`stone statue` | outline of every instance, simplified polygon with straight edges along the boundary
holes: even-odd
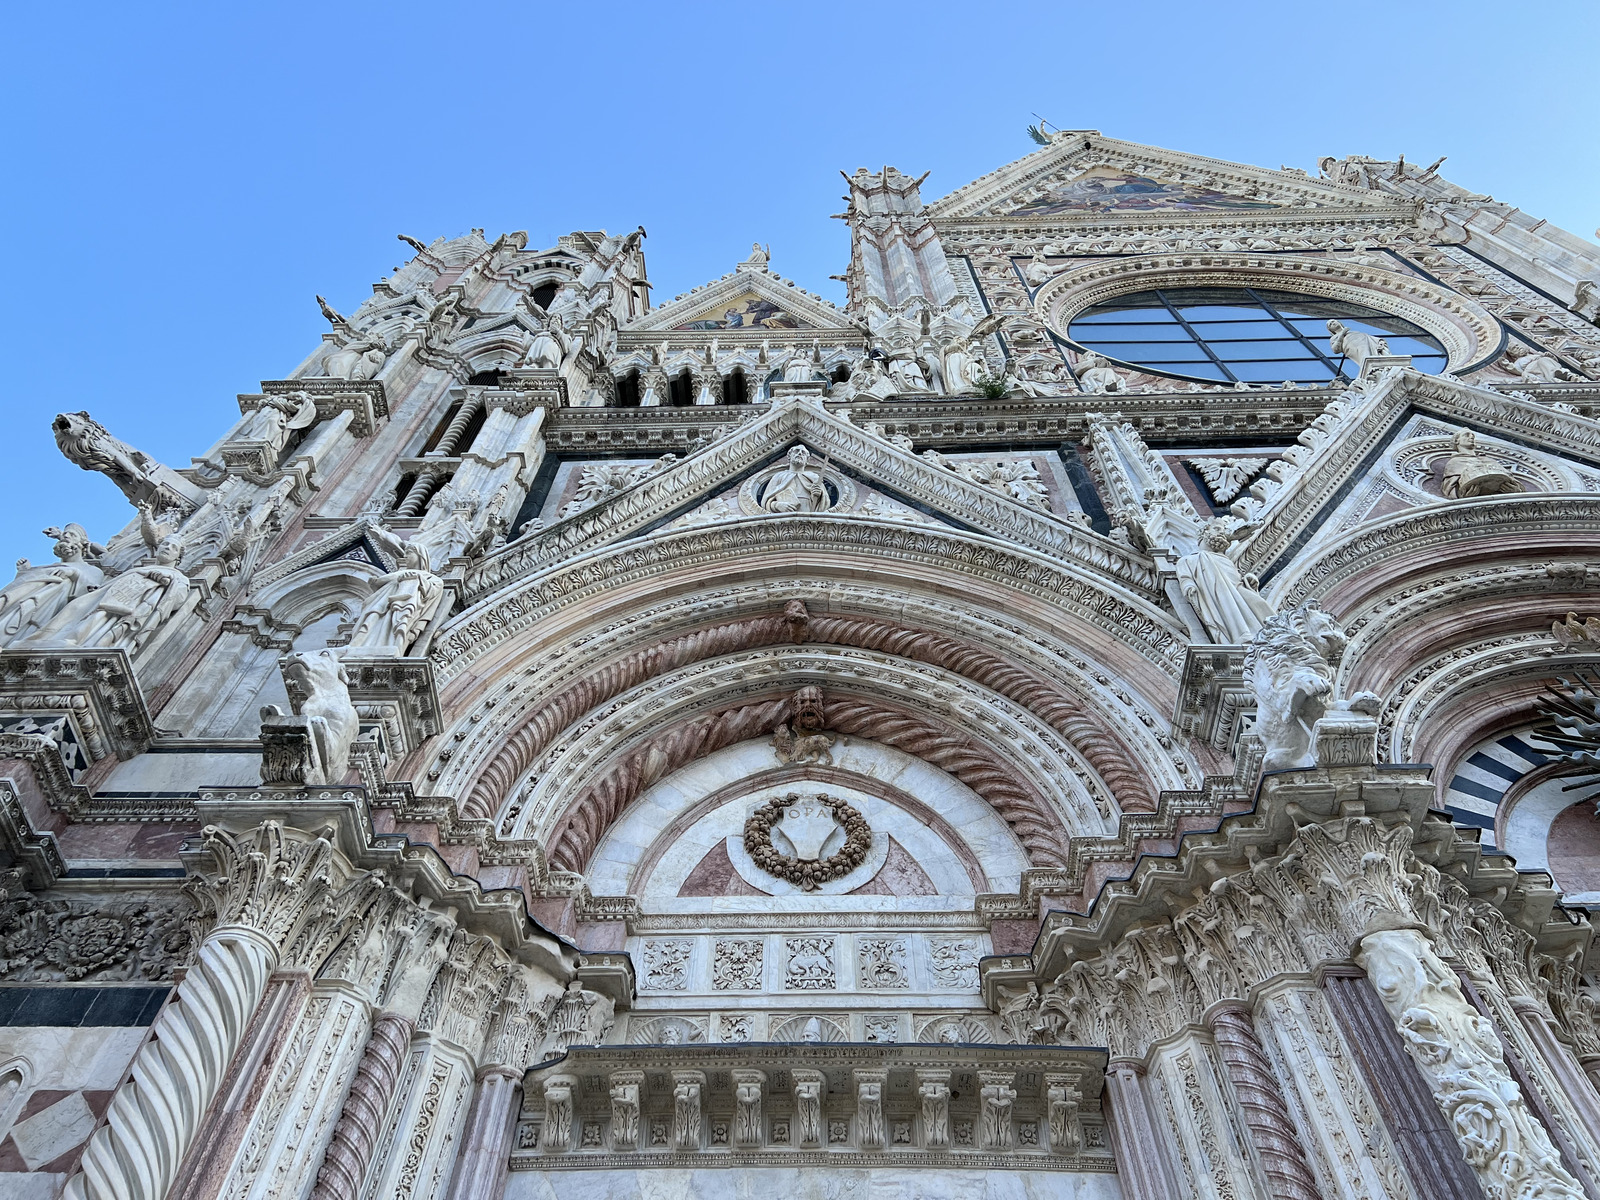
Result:
[[[421,549],[406,542],[401,547],[401,564],[396,570],[379,577],[358,618],[349,643],[349,650],[403,655],[428,624],[444,595],[444,581],[431,571]]]
[[[52,426],[56,443],[66,457],[84,470],[101,472],[113,481],[132,503],[182,497],[187,500],[194,489],[168,468],[112,435],[85,411],[58,414]]]
[[[184,552],[184,542],[175,536],[164,539],[155,549],[152,558],[118,575],[103,587],[83,594],[60,609],[54,618],[28,639],[28,644],[76,648],[121,647],[133,655],[145,647],[167,622],[184,610],[192,588],[190,580],[177,566]]]
[[[54,553],[61,564],[33,566],[25,559],[19,560],[15,579],[0,592],[0,647],[25,640],[47,625],[67,604],[101,585],[105,579],[101,568],[89,560],[90,555],[97,556],[104,548],[92,545],[83,526],[73,523],[64,528],[48,527],[43,533],[55,540]]]
[[[260,442],[265,444],[267,461],[275,465],[289,441],[292,433],[309,428],[318,419],[315,400],[307,392],[301,391],[285,396],[266,395],[258,407],[252,411],[231,440],[238,441]]]
[[[773,475],[767,483],[761,498],[761,507],[765,512],[782,514],[822,512],[832,506],[821,474],[809,466],[810,454],[806,447],[796,444],[788,453],[788,465]]]
[[[743,263],[756,267],[766,268],[770,260],[770,247],[763,247],[761,243],[757,242],[752,244],[752,253]]]
[[[1326,324],[1330,337],[1330,348],[1333,354],[1342,356],[1355,366],[1352,375],[1359,375],[1366,360],[1373,357],[1389,355],[1389,348],[1383,338],[1348,327],[1336,319],[1329,319]]]
[[[1084,392],[1092,394],[1105,394],[1127,391],[1127,386],[1123,376],[1111,367],[1108,361],[1099,355],[1088,354],[1080,362],[1077,369],[1077,376],[1080,386]]]
[[[554,370],[560,367],[564,354],[558,335],[550,329],[544,327],[536,333],[522,361],[522,366],[529,368]]]
[[[798,349],[785,361],[782,382],[787,383],[799,383],[810,382],[819,369],[820,363],[815,360],[815,354],[809,355]]]
[[[359,734],[359,718],[349,695],[347,671],[337,654],[328,648],[316,651],[290,654],[282,660],[281,669],[294,713],[306,719],[313,758],[306,774],[306,783],[315,786],[326,786],[340,783],[348,771],[350,751]],[[279,713],[269,705],[261,714],[264,721]]]
[[[1575,289],[1575,296],[1571,309],[1576,315],[1600,325],[1600,281],[1590,279],[1578,280]]]
[[[1314,723],[1330,711],[1352,711],[1374,715],[1381,710],[1381,699],[1366,691],[1345,702],[1333,699],[1335,669],[1348,643],[1348,637],[1335,619],[1312,601],[1297,608],[1273,614],[1256,633],[1247,649],[1242,669],[1257,699],[1257,731],[1264,745],[1263,767],[1268,771],[1315,767]]]
[[[1441,478],[1441,492],[1447,499],[1462,499],[1491,495],[1520,493],[1525,490],[1521,482],[1497,461],[1477,449],[1475,432],[1464,428],[1454,435],[1454,451],[1445,461]]]
[[[900,390],[910,392],[925,392],[931,390],[920,362],[908,351],[890,359],[889,366],[891,375],[899,384]]]
[[[1028,265],[1024,269],[1024,277],[1030,285],[1037,287],[1047,282],[1053,276],[1053,270],[1048,263],[1042,250],[1035,250]]]
[[[333,350],[323,359],[324,376],[357,382],[369,380],[375,377],[383,366],[387,356],[381,344],[373,340],[363,340]]]
[[[1571,372],[1567,371],[1553,354],[1546,350],[1520,342],[1511,342],[1507,347],[1506,356],[1515,372],[1528,383],[1551,383],[1574,378]]]
[[[1202,532],[1199,547],[1193,552],[1177,559],[1176,570],[1182,594],[1194,608],[1215,643],[1227,645],[1246,644],[1273,614],[1273,606],[1259,593],[1254,575],[1242,575],[1227,552],[1232,539],[1228,530],[1221,522],[1210,522]]]
[[[880,360],[869,356],[865,361],[854,369],[850,379],[855,397],[874,397],[881,398],[893,395],[896,389],[894,383],[884,371]]]

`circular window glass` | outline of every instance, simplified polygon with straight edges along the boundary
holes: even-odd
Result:
[[[1099,354],[1153,373],[1211,382],[1270,383],[1323,383],[1356,375],[1355,365],[1331,350],[1327,321],[1336,319],[1349,328],[1384,337],[1392,354],[1412,356],[1415,369],[1432,374],[1444,370],[1448,356],[1441,343],[1416,324],[1360,304],[1268,289],[1196,287],[1141,291],[1095,305],[1071,320],[1069,334],[1074,341]]]

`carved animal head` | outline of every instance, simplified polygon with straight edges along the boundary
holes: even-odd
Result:
[[[115,466],[115,460],[108,452],[106,444],[112,440],[109,432],[85,411],[58,414],[53,423],[52,428],[57,445],[68,459],[87,470],[107,470]]]
[[[310,700],[332,694],[347,693],[349,678],[345,665],[334,651],[326,648],[316,651],[294,653],[286,656],[282,671],[294,710],[298,715]]]
[[[1260,684],[1269,682],[1280,687],[1296,674],[1309,673],[1331,681],[1334,668],[1348,643],[1348,636],[1335,619],[1321,609],[1314,600],[1296,608],[1275,613],[1258,632],[1246,651],[1244,672]]]

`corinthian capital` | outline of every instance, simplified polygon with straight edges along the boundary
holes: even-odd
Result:
[[[224,927],[249,929],[276,948],[280,961],[314,968],[330,953],[348,927],[383,897],[385,886],[381,876],[364,872],[352,878],[347,865],[325,838],[308,835],[270,820],[239,836],[212,825],[201,831],[203,850],[212,864],[185,883],[185,890],[195,905],[199,935]]]

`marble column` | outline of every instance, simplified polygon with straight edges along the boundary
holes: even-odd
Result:
[[[1372,932],[1362,938],[1356,955],[1432,1094],[1484,1194],[1494,1200],[1538,1195],[1543,1200],[1583,1200],[1582,1186],[1563,1166],[1546,1130],[1535,1118],[1507,1064],[1494,1026],[1465,1000],[1455,973],[1441,961],[1424,934],[1412,928]]]
[[[500,1200],[506,1188],[510,1148],[520,1103],[522,1072],[508,1066],[490,1065],[477,1072],[475,1093],[463,1133],[454,1176],[447,1200]]]
[[[1536,1001],[1512,999],[1511,1004],[1519,1020],[1539,1054],[1549,1068],[1591,1139],[1600,1141],[1600,1095],[1593,1086],[1593,1074],[1557,1036],[1541,1006]],[[1591,1060],[1589,1066],[1600,1066],[1600,1060]]]
[[[1280,1084],[1256,1032],[1250,1012],[1242,999],[1216,1004],[1207,1014],[1208,1023],[1274,1198],[1278,1200],[1322,1200],[1291,1118]]]
[[[1408,1055],[1383,1003],[1365,976],[1352,970],[1349,974],[1328,974],[1323,978],[1326,997],[1368,1085],[1369,1093],[1384,1119],[1399,1159],[1419,1196],[1434,1200],[1483,1200],[1483,1192],[1461,1153],[1421,1071]]]
[[[1107,1069],[1104,1102],[1113,1148],[1125,1200],[1178,1200],[1161,1156],[1160,1145],[1146,1102],[1141,1081],[1143,1065],[1131,1059],[1112,1059]]]
[[[310,1200],[355,1200],[365,1175],[383,1119],[391,1101],[414,1023],[395,1013],[381,1013],[374,1019],[368,1042],[322,1162]]]

